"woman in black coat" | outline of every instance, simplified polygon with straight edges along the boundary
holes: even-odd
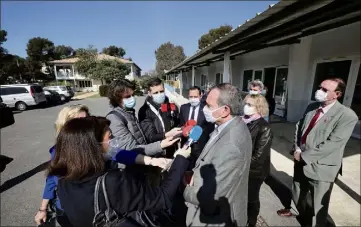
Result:
[[[57,150],[56,155],[49,167],[48,174],[59,176],[58,190],[57,191],[62,207],[66,213],[70,221],[74,227],[93,227],[92,223],[95,215],[94,210],[94,195],[95,185],[98,177],[107,173],[105,180],[105,184],[111,207],[119,217],[127,213],[134,211],[149,211],[154,212],[165,209],[169,209],[172,204],[172,200],[187,168],[188,164],[187,158],[190,154],[190,150],[178,150],[175,158],[167,177],[159,187],[153,187],[146,183],[138,180],[126,172],[118,169],[111,169],[107,167],[104,156],[113,149],[110,145],[112,136],[109,129],[110,122],[106,119],[102,117],[89,117],[80,119],[73,119],[67,122],[62,129],[57,137],[56,146]],[[105,211],[105,205],[104,198],[99,197],[100,207]]]
[[[266,99],[260,95],[246,95],[244,102],[244,116],[242,117],[249,129],[251,134],[253,147],[252,152],[252,156],[249,175],[248,196],[248,226],[255,226],[260,209],[259,193],[262,184],[270,172],[270,155],[272,140],[272,132],[269,124],[263,117],[268,115],[268,105]]]

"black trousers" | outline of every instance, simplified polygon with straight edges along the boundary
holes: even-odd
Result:
[[[258,216],[260,211],[260,202],[259,197],[261,186],[264,181],[265,177],[251,177],[249,178],[248,189],[248,208],[247,206],[248,221],[249,225],[256,225]]]

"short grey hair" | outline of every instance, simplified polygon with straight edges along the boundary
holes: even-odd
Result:
[[[241,94],[238,88],[234,86],[229,83],[221,83],[223,84],[219,84],[212,88],[213,91],[213,89],[217,89],[221,92],[218,98],[217,103],[219,107],[223,106],[227,106],[230,108],[231,114],[231,115],[236,116],[237,114],[238,116],[241,111],[242,105],[242,101]]]
[[[251,87],[260,87],[261,91],[264,90],[264,85],[262,81],[258,79],[256,80],[255,80],[249,83],[248,87],[249,91]]]

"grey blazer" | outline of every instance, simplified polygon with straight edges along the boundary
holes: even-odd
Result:
[[[199,157],[195,165],[193,177],[193,185],[188,185],[184,192],[184,196],[188,209],[186,221],[188,226],[245,226],[247,222],[247,207],[248,185],[248,180],[252,149],[252,140],[248,129],[245,123],[239,117],[235,117],[210,143],[206,145]]]
[[[334,182],[339,171],[342,165],[342,160],[346,144],[349,139],[358,120],[357,115],[349,108],[336,101],[336,102],[318,121],[314,127],[309,133],[307,137],[305,147],[302,151],[301,156],[305,163],[303,170],[304,174],[309,178],[316,180],[328,182]],[[297,146],[300,147],[301,137],[306,130],[319,105],[318,103],[313,103],[308,106],[302,119],[296,124],[295,140],[293,152]]]
[[[161,153],[163,151],[160,145],[160,141],[148,144],[147,143],[141,128],[137,119],[132,113],[130,113],[119,107],[116,107],[105,117],[111,122],[110,127],[113,136],[122,138],[121,143],[119,148],[127,150],[135,149],[147,155],[152,156]]]

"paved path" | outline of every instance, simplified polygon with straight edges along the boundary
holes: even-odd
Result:
[[[54,143],[55,130],[54,129],[54,122],[59,111],[66,105],[81,103],[89,106],[92,115],[104,116],[108,112],[109,108],[108,101],[104,98],[93,98],[73,101],[63,105],[42,109],[35,109],[15,114],[15,124],[1,130],[1,153],[14,159],[1,174],[1,226],[36,226],[33,220],[36,212],[40,204],[44,185],[45,175],[44,169],[45,165],[50,158],[48,150]],[[269,226],[299,226],[294,219],[280,218],[275,213],[275,209],[281,207],[280,201],[268,185],[264,184],[261,190],[261,215]],[[138,97],[136,110],[140,108],[144,101],[144,97]],[[264,222],[261,226],[267,226]]]

